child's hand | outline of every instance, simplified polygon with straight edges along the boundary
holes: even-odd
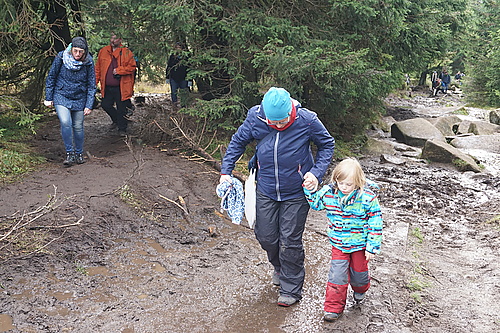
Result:
[[[375,258],[375,254],[371,253],[367,251],[365,251],[365,257],[367,261],[371,261],[370,260]]]
[[[317,190],[318,184],[319,183],[317,178],[311,172],[307,172],[304,176],[304,180],[303,185],[306,189],[312,192],[314,192]]]

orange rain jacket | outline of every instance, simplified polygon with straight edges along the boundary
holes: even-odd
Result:
[[[133,96],[134,79],[134,75],[136,68],[136,62],[132,52],[127,48],[121,45],[113,53],[111,45],[109,45],[102,48],[99,52],[97,61],[95,65],[96,79],[96,84],[101,83],[101,93],[104,98],[105,92],[105,84],[106,74],[109,67],[111,65],[112,57],[116,57],[119,66],[116,68],[117,74],[121,75],[120,82],[121,101],[129,100]]]

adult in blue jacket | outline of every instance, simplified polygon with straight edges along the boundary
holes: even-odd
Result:
[[[268,259],[274,267],[273,284],[281,286],[277,304],[281,306],[289,306],[301,299],[305,274],[304,263],[304,252],[302,238],[309,207],[303,193],[302,184],[317,186],[330,163],[334,149],[334,140],[315,113],[303,108],[285,89],[272,87],[264,96],[261,104],[251,108],[244,122],[233,136],[222,162],[220,182],[229,181],[236,162],[244,152],[247,145],[253,141],[257,141],[256,156],[257,178],[256,219],[254,232],[259,243],[267,253]],[[310,145],[312,141],[318,148],[314,159]]]
[[[85,162],[83,155],[84,133],[83,122],[85,116],[91,113],[96,92],[94,63],[92,57],[88,51],[88,46],[86,40],[82,37],[75,37],[65,50],[58,53],[53,62],[50,70],[46,79],[46,88],[44,104],[48,107],[55,107],[56,112],[60,121],[61,129],[61,133],[65,147],[66,153],[66,157],[63,164],[69,166],[75,163],[81,164]]]
[[[448,70],[442,70],[444,71],[440,74],[440,78],[442,81],[442,92],[446,94],[448,89],[451,82],[451,78],[447,71]]]

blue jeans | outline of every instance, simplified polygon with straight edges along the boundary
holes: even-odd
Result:
[[[188,81],[185,80],[181,81],[175,81],[174,79],[170,79],[171,95],[172,102],[176,103],[178,99],[177,94],[178,89],[184,89],[188,87]]]
[[[72,111],[65,107],[61,105],[55,105],[55,109],[57,114],[60,121],[61,129],[61,133],[62,137],[65,147],[67,153],[74,152],[79,154],[83,153],[84,133],[83,123],[84,119],[84,110],[76,111]]]

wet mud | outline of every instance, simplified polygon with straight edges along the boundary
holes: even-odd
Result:
[[[289,309],[276,306],[278,288],[271,284],[271,267],[249,227],[236,225],[219,213],[219,202],[214,191],[219,175],[212,167],[183,157],[174,142],[162,147],[145,146],[134,135],[124,138],[109,132],[107,115],[98,108],[85,122],[87,163],[69,168],[62,167],[63,154],[57,120],[54,116],[37,135],[35,145],[50,161],[43,167],[19,182],[1,186],[0,192],[0,216],[4,219],[17,213],[32,212],[46,204],[49,197],[57,197],[57,204],[38,219],[30,231],[42,235],[48,244],[35,255],[3,248],[0,266],[0,332],[24,333],[39,332],[292,332],[500,332],[500,307],[497,300],[500,291],[499,244],[500,182],[498,175],[461,173],[448,166],[428,164],[415,158],[402,165],[382,163],[379,156],[366,156],[360,159],[369,177],[381,186],[380,197],[385,223],[382,253],[371,262],[372,286],[363,304],[355,305],[350,294],[345,314],[335,324],[322,321],[324,294],[331,248],[325,235],[326,218],[322,212],[310,212],[304,237],[307,269],[303,299]],[[412,112],[417,113],[422,100],[416,100]],[[393,101],[395,115],[403,101]],[[136,113],[145,112],[146,106],[137,108]]]

